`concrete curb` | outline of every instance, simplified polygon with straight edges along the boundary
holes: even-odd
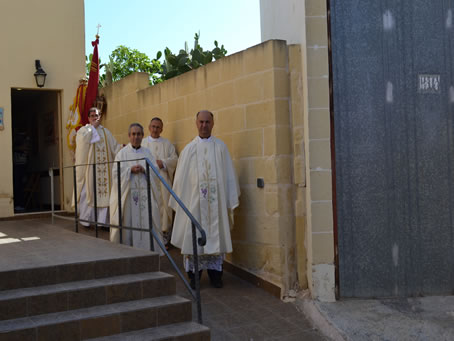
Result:
[[[348,341],[349,339],[343,332],[338,329],[320,312],[319,308],[313,300],[308,298],[304,298],[302,299],[296,299],[295,303],[303,312],[310,321],[314,327],[318,329],[323,335],[334,341]]]

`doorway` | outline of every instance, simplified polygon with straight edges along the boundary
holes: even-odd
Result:
[[[13,174],[14,214],[48,211],[51,210],[51,198],[49,168],[60,168],[60,136],[59,113],[60,91],[46,90],[32,90],[15,88],[11,90],[12,110]],[[55,176],[54,181],[55,189],[54,193],[55,203],[55,209],[60,209],[60,182],[59,176]]]

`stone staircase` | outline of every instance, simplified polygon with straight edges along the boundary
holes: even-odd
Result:
[[[118,258],[13,270],[0,272],[0,341],[57,340],[201,340],[210,340],[210,330],[205,326],[192,322],[192,302],[176,295],[175,277],[159,271],[159,256],[152,254],[139,256],[126,256]]]

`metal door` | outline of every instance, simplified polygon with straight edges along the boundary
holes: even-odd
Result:
[[[339,287],[341,297],[372,297],[453,294],[454,288],[454,230],[453,223],[454,201],[454,144],[453,107],[454,103],[453,58],[453,22],[454,0],[390,0],[386,1],[344,0],[330,0],[334,128],[339,266]]]

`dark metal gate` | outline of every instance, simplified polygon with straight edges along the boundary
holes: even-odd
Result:
[[[453,113],[454,99],[453,60],[454,0],[383,0],[379,1],[351,0],[330,0],[333,89],[333,106],[335,134],[336,187],[339,263],[339,288],[341,297],[372,297],[450,294],[454,293],[454,126]]]

